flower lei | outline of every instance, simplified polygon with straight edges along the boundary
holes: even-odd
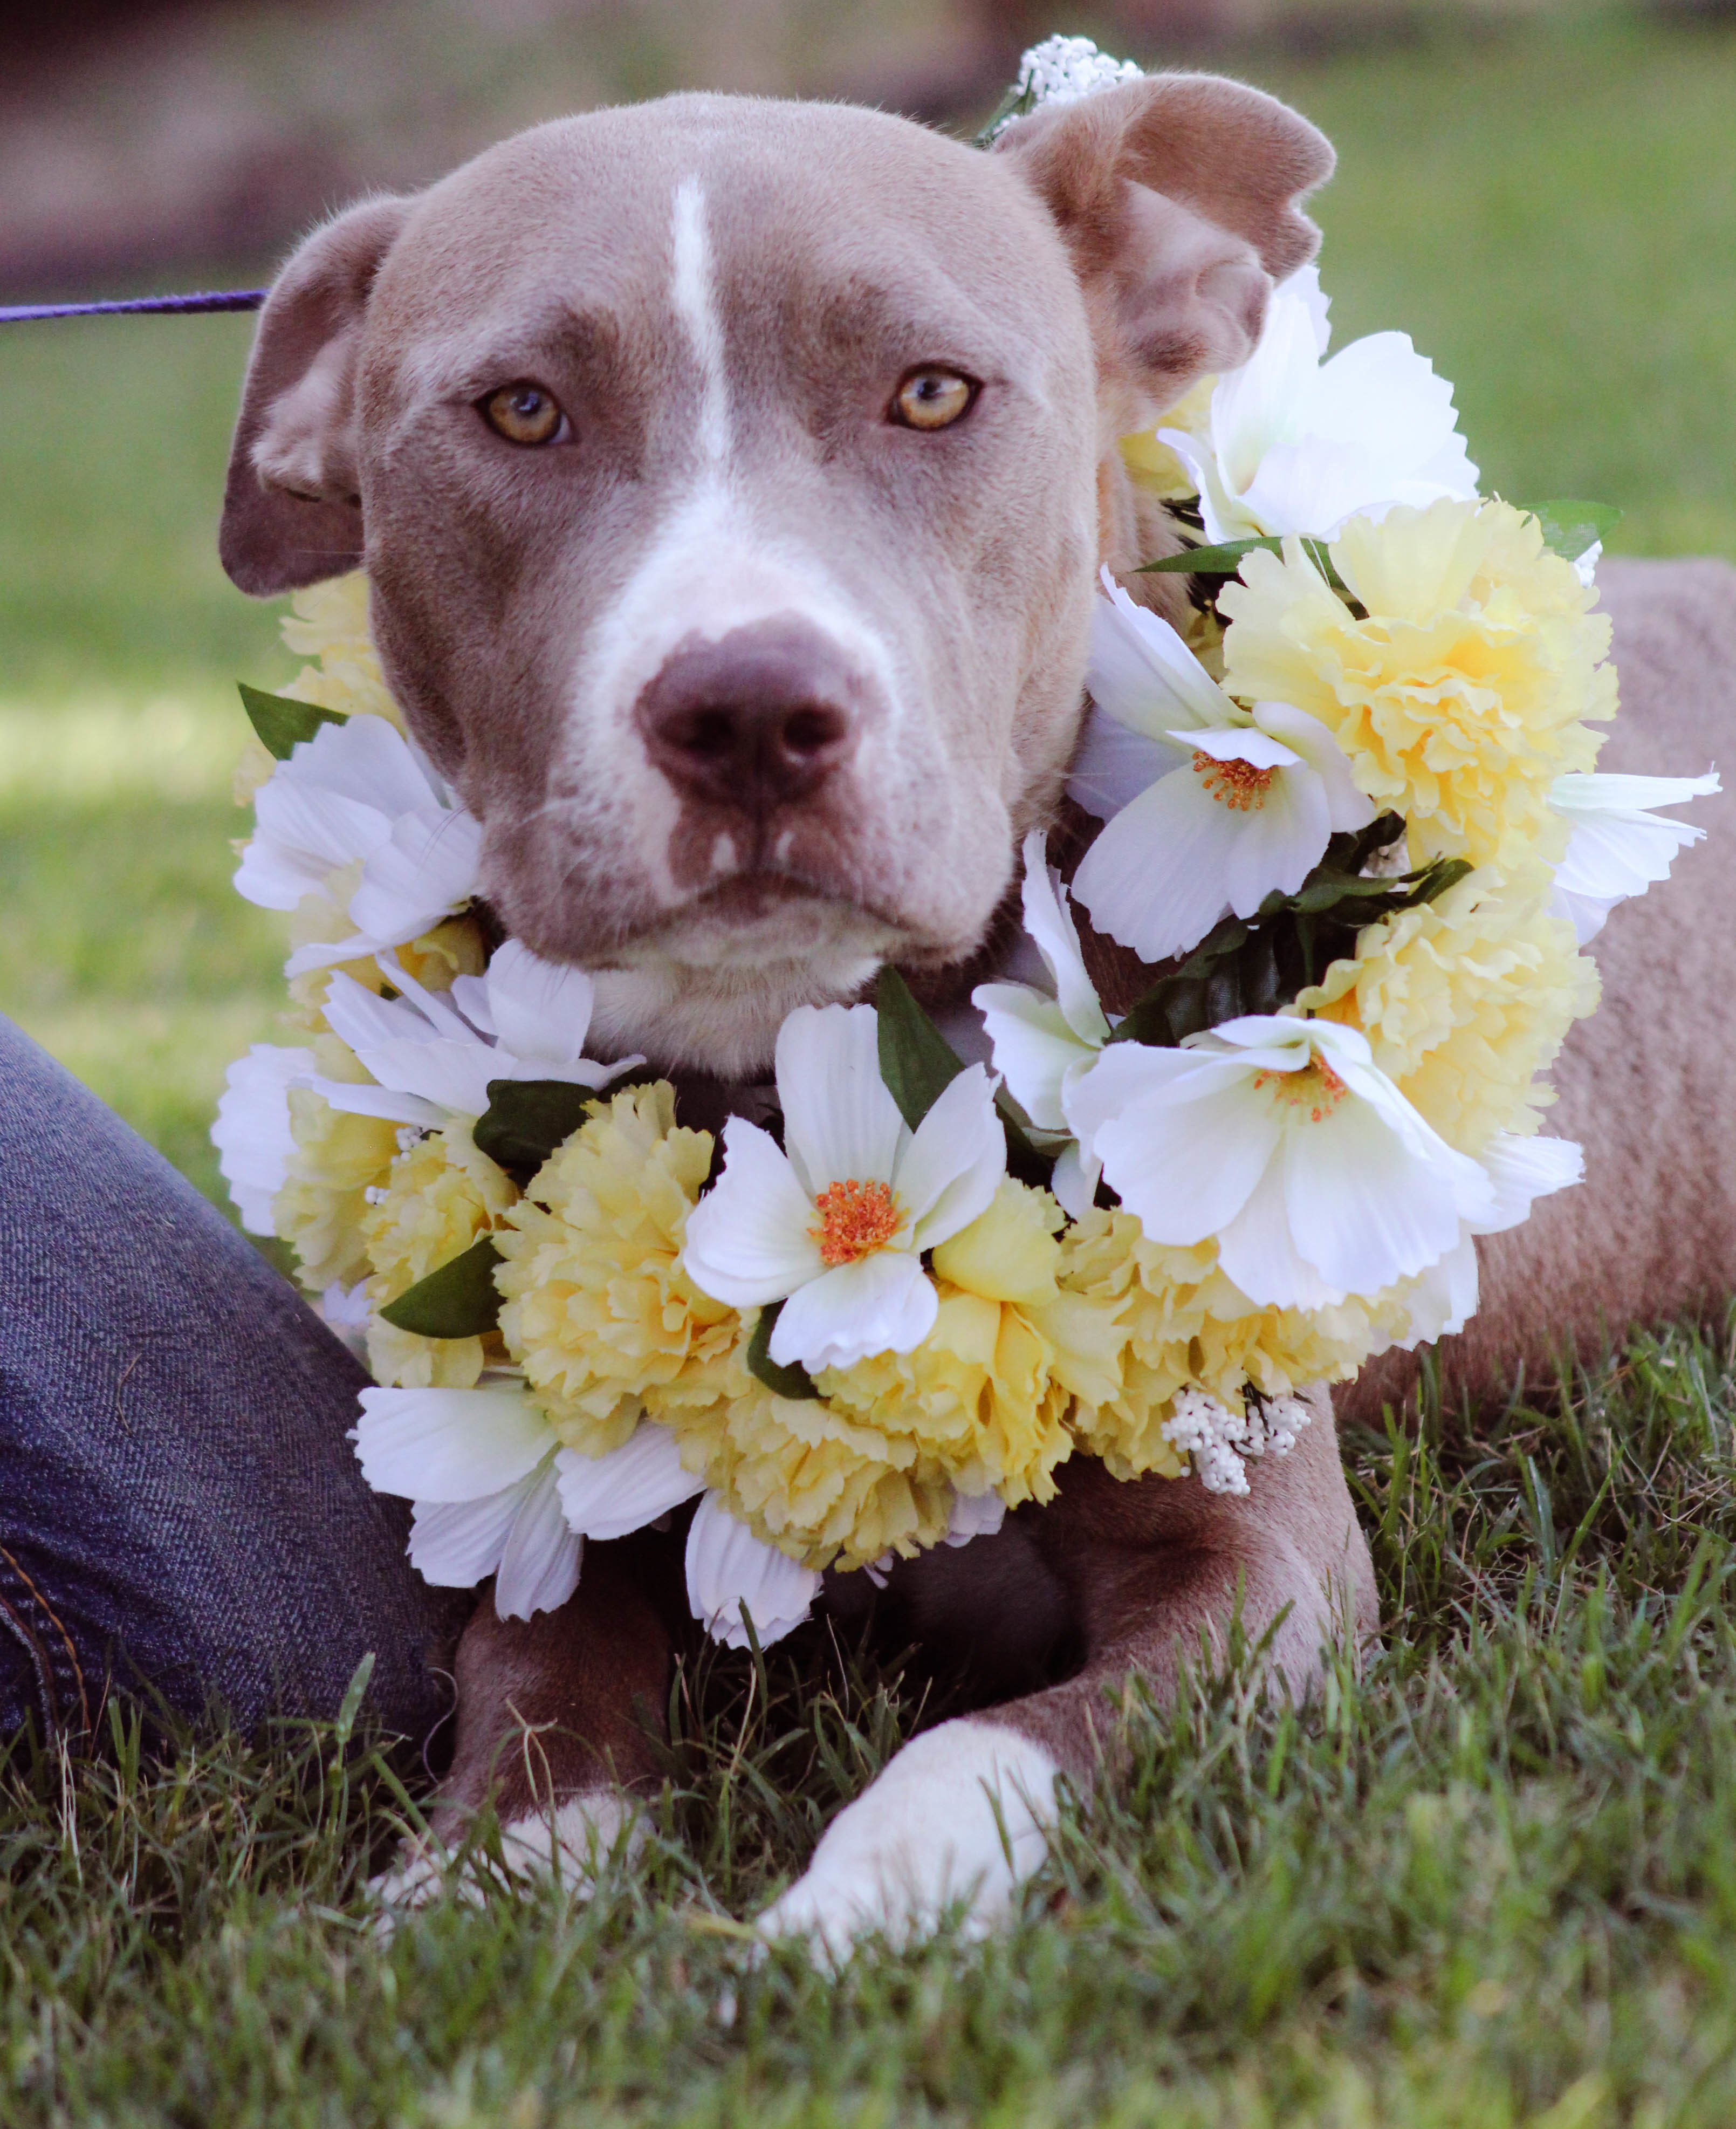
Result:
[[[1285,1452],[1307,1416],[1295,1392],[1461,1326],[1476,1305],[1476,1243],[1581,1174],[1579,1148],[1538,1134],[1545,1070],[1598,988],[1583,943],[1701,832],[1653,811],[1717,788],[1717,779],[1598,776],[1594,724],[1615,714],[1615,682],[1591,578],[1609,512],[1481,499],[1446,386],[1401,335],[1377,334],[1327,360],[1327,307],[1311,269],[1277,289],[1257,352],[1122,448],[1132,477],[1168,502],[1187,549],[1149,567],[1187,574],[1193,611],[1180,633],[1104,577],[1071,797],[1105,823],[1067,888],[1030,837],[1022,897],[1034,980],[978,988],[982,1062],[957,1057],[894,973],[882,974],[876,1004],[797,1010],[777,1038],[776,1092],[712,1135],[682,1122],[676,1088],[632,1059],[587,1059],[592,979],[488,936],[477,901],[480,830],[408,736],[369,640],[359,576],[298,595],[285,639],[313,661],[280,697],[241,690],[258,737],[236,787],[256,809],[236,888],[290,918],[293,1045],[258,1045],[232,1067],[213,1135],[245,1226],[288,1241],[329,1322],[364,1351],[373,1375],[354,1437],[368,1483],[415,1503],[410,1557],[430,1581],[468,1586],[492,1575],[504,1616],[560,1604],[578,1582],[583,1541],[624,1536],[697,1497],[686,1546],[691,1607],[721,1640],[770,1641],[806,1616],[824,1569],[861,1569],[993,1531],[1008,1507],[1049,1499],[1068,1457],[1245,1493],[1247,1458]],[[1128,78],[1082,40],[1054,40],[1029,55],[1009,112]],[[1123,1017],[1106,1010],[1085,965],[1072,903],[1149,966],[1150,984]]]

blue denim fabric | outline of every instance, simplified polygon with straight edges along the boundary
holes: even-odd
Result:
[[[33,1712],[52,1729],[88,1728],[107,1686],[143,1685],[189,1715],[218,1702],[249,1727],[271,1714],[331,1716],[364,1651],[376,1655],[369,1703],[386,1726],[420,1740],[445,1713],[449,1688],[430,1665],[462,1623],[468,1596],[428,1588],[407,1565],[406,1505],[369,1493],[346,1439],[364,1373],[288,1285],[171,1168],[34,1045],[0,1018],[0,1736]]]

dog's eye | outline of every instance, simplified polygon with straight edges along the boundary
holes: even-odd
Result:
[[[501,388],[478,403],[483,419],[500,436],[516,445],[532,447],[556,441],[566,429],[566,417],[557,399],[539,384],[521,381]]]
[[[891,420],[918,431],[935,431],[949,426],[968,412],[978,389],[973,382],[956,372],[941,367],[926,366],[911,371],[901,383],[890,411]]]

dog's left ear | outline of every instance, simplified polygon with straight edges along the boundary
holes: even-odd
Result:
[[[343,574],[361,564],[364,543],[354,440],[356,363],[369,294],[382,264],[411,208],[411,200],[386,197],[352,207],[305,240],[269,291],[254,341],[231,449],[219,542],[222,565],[240,589],[268,597]]]
[[[1331,174],[1335,160],[1330,145],[1312,125],[1272,97],[1223,78],[1173,74],[1130,83],[1034,113],[1006,129],[993,151],[1011,159],[1046,203],[1075,260],[1096,344],[1106,444],[1165,413],[1199,377],[1245,361],[1259,336],[1271,288],[1315,255],[1320,232],[1299,209],[1303,198]]]

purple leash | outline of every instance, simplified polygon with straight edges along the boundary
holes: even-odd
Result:
[[[268,291],[253,290],[205,293],[103,302],[0,307],[0,324],[42,321],[77,317],[145,313],[183,314],[256,311],[264,305]]]

